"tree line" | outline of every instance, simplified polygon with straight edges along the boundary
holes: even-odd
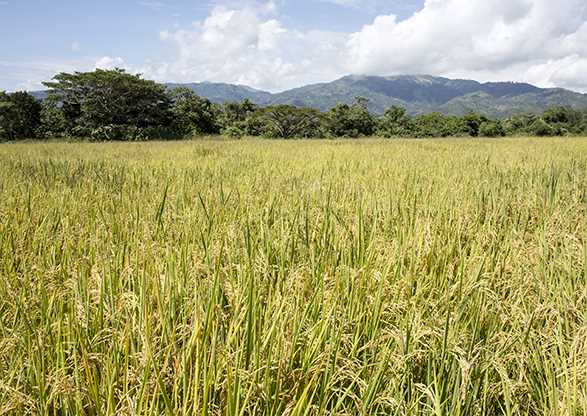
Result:
[[[357,97],[352,104],[339,104],[326,112],[287,105],[258,106],[248,100],[216,104],[184,88],[170,90],[163,85],[126,72],[122,69],[98,70],[90,72],[60,73],[44,85],[48,88],[47,97],[42,102],[26,92],[0,93],[0,140],[11,140],[73,137],[100,141],[117,140],[174,139],[204,135],[220,134],[232,137],[255,136],[274,138],[353,138],[366,136],[399,137],[499,137],[510,135],[554,136],[563,135],[587,135],[587,111],[563,107],[551,108],[541,115],[522,114],[501,120],[471,112],[461,117],[433,113],[410,116],[403,107],[393,106],[382,115],[374,115],[368,111],[368,99]]]

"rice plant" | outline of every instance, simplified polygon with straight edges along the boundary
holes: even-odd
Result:
[[[26,143],[0,145],[0,415],[21,415],[574,415],[587,415],[587,140],[565,139],[326,141],[209,140],[172,143]]]

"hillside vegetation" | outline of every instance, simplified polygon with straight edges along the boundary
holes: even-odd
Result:
[[[522,94],[539,94],[538,88],[525,84],[480,84],[470,81],[437,80],[426,76],[407,80],[401,78],[381,81],[357,77],[344,78],[341,82],[362,87],[351,91],[355,96],[350,99],[347,88],[336,88],[336,93],[325,93],[323,86],[315,86],[297,91],[286,104],[267,103],[263,107],[244,97],[248,94],[265,95],[260,91],[227,85],[202,84],[188,88],[170,87],[129,74],[122,70],[98,70],[85,73],[61,73],[45,84],[49,89],[42,102],[24,92],[8,94],[0,92],[0,140],[14,140],[36,138],[72,137],[99,141],[121,140],[177,139],[203,135],[224,134],[232,137],[255,136],[274,138],[324,138],[377,136],[388,137],[498,137],[510,135],[557,136],[587,134],[587,107],[577,110],[580,100],[564,107],[565,100],[550,100],[537,97],[530,99],[535,107],[519,109],[535,110],[557,104],[541,113],[522,113],[504,119],[487,117],[493,99],[510,100],[512,91]],[[405,100],[416,100],[430,104],[430,109],[440,104],[456,109],[460,116],[448,116],[436,111],[413,115]],[[230,95],[232,101],[218,104],[193,92],[194,88],[209,96],[214,94],[211,90]],[[320,100],[330,100],[325,111],[318,110],[323,104],[298,100],[297,94],[306,95],[312,90]],[[380,94],[391,94],[402,98],[381,102],[369,92],[376,91]],[[483,98],[471,107],[467,98],[458,94],[470,90],[470,95]],[[383,114],[372,113],[371,107],[384,104]]]
[[[269,101],[270,104],[286,104],[316,108],[325,111],[339,103],[351,104],[356,96],[361,96],[369,99],[369,108],[373,113],[382,114],[391,106],[405,107],[410,115],[416,115],[433,112],[437,112],[447,115],[460,116],[473,111],[492,118],[503,118],[526,112],[541,113],[554,106],[567,106],[575,108],[587,108],[587,95],[561,89],[542,89],[529,84],[506,82],[484,83],[468,80],[459,80],[423,75],[417,76],[406,75],[389,77],[367,76],[348,76],[332,82],[302,87],[273,95]],[[262,99],[258,104],[267,104]],[[258,97],[250,96],[253,101]]]
[[[541,88],[525,83],[501,82],[480,83],[472,80],[456,80],[426,75],[405,75],[384,77],[376,76],[362,76],[352,75],[330,82],[305,86],[276,93],[267,92],[240,85],[210,82],[178,84],[171,83],[165,85],[170,89],[187,88],[206,99],[218,104],[247,99],[259,106],[278,105],[290,105],[315,108],[325,112],[339,103],[351,105],[357,95],[369,99],[369,110],[377,114],[383,114],[388,107],[395,106],[405,107],[410,115],[437,112],[447,115],[460,116],[472,111],[477,112],[487,117],[502,118],[526,112],[541,113],[554,106],[565,106],[575,108],[587,108],[587,95],[559,88]],[[39,98],[46,98],[46,92],[39,91],[32,93]]]
[[[37,143],[0,145],[0,414],[21,415],[493,415],[584,415],[587,411],[587,139],[519,139],[493,141],[460,140],[324,141],[201,140],[170,143]]]

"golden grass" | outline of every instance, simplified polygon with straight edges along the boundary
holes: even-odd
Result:
[[[85,415],[328,415],[332,414],[431,415],[587,415],[587,139],[566,139],[269,141],[265,140],[84,144],[50,143],[5,144],[0,146],[0,414]]]

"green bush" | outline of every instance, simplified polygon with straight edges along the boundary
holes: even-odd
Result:
[[[541,118],[536,119],[529,128],[529,132],[533,135],[540,137],[555,136],[561,135],[561,131],[552,126],[545,121]]]
[[[406,137],[412,135],[413,128],[410,116],[408,116],[405,108],[397,106],[392,106],[378,119],[377,126],[377,135],[388,138],[393,137]]]
[[[47,100],[42,104],[41,117],[41,122],[36,136],[43,138],[60,138],[68,136],[68,123],[62,108],[57,105],[52,100]]]
[[[240,126],[236,124],[227,127],[222,130],[221,133],[222,135],[227,136],[233,138],[239,139],[245,136],[245,130]]]
[[[367,107],[367,100],[361,97],[357,97],[352,105],[344,104],[339,104],[330,110],[326,115],[328,125],[327,130],[328,134],[335,137],[347,137],[354,138],[362,136],[369,136],[375,134],[376,124],[375,118],[369,111]]]
[[[480,124],[478,132],[478,136],[485,137],[502,137],[506,135],[503,127],[501,123],[497,121],[485,121]]]
[[[461,136],[467,134],[467,130],[462,119],[457,117],[443,115],[437,112],[417,116],[413,120],[414,129],[413,132],[414,137],[438,137]]]
[[[34,138],[37,136],[39,127],[41,123],[41,115],[42,107],[39,101],[29,94],[25,92],[17,92],[9,94],[0,91],[0,139],[9,140],[14,140],[30,138]]]
[[[488,121],[487,117],[477,113],[473,112],[468,112],[463,118],[464,126],[467,132],[470,136],[475,137],[481,135],[481,128],[482,124]]]

